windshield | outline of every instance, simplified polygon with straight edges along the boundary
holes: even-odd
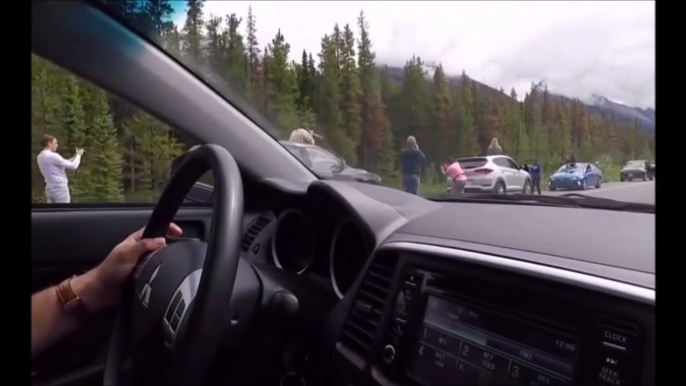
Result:
[[[170,1],[102,2],[218,91],[278,140],[313,144],[317,147],[290,152],[321,178],[337,178],[338,173],[365,183],[372,175],[380,184],[430,197],[448,190],[442,166],[458,158],[463,169],[474,169],[486,165],[485,155],[506,155],[522,166],[521,172],[500,176],[501,168],[484,169],[476,185],[473,178],[462,188],[464,192],[495,192],[503,183],[506,192],[523,190],[528,183],[539,183],[545,194],[561,194],[548,189],[547,180],[569,157],[597,161],[603,166],[602,182],[588,180],[588,187],[599,186],[594,194],[621,182],[619,171],[631,158],[655,159],[654,54],[654,2],[500,2],[421,2],[276,2]],[[331,168],[340,161],[336,154],[352,168]],[[541,167],[526,178],[535,159]],[[616,198],[629,201],[632,196],[624,193]]]
[[[586,169],[586,165],[580,164],[575,164],[574,166],[568,165],[564,165],[560,167],[557,171],[557,173],[573,173],[571,172],[581,173],[585,171]]]
[[[635,167],[640,168],[645,167],[645,161],[631,161],[627,163],[626,167]]]

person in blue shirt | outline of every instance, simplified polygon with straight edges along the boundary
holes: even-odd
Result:
[[[535,189],[537,191],[540,196],[541,194],[541,189],[540,185],[541,175],[541,168],[539,163],[538,160],[534,160],[533,164],[529,166],[529,172],[532,178],[532,194]]]
[[[406,143],[406,148],[402,150],[399,158],[402,176],[402,182],[404,190],[409,193],[417,195],[420,182],[420,176],[422,167],[426,160],[424,153],[419,149],[415,136],[408,136]]]

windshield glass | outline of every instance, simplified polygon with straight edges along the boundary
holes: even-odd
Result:
[[[521,174],[501,175],[504,166],[484,173],[471,173],[463,192],[493,192],[501,180],[507,190],[521,191],[534,159],[540,166],[529,177],[533,183],[539,181],[544,194],[561,194],[548,188],[547,180],[570,157],[600,162],[603,181],[587,181],[599,192],[621,182],[619,170],[631,159],[655,159],[654,54],[654,2],[502,2],[398,2],[277,2],[161,1],[101,2],[204,80],[277,139],[315,145],[294,155],[321,178],[336,178],[340,174],[360,182],[380,181],[384,185],[429,197],[449,190],[442,166],[458,158],[464,170],[484,166],[486,155],[506,155],[522,166]],[[339,158],[315,148],[337,153],[349,168],[330,168]],[[621,194],[616,199],[631,200],[631,194]]]
[[[575,172],[580,173],[585,171],[586,169],[586,165],[580,164],[575,164],[574,166],[568,165],[564,165],[560,167],[557,171],[559,173],[568,173]]]
[[[627,163],[626,167],[644,167],[645,165],[645,161],[631,161]]]

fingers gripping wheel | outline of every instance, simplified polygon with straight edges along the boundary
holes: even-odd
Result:
[[[132,365],[131,375],[135,383],[198,385],[203,383],[224,331],[232,323],[227,305],[231,297],[238,266],[244,201],[242,181],[236,162],[227,150],[216,145],[203,145],[189,154],[167,185],[154,209],[143,234],[144,238],[163,237],[192,185],[208,170],[212,170],[215,184],[212,222],[207,243],[195,241],[180,241],[158,250],[142,259],[124,293],[111,341],[105,369],[104,385],[119,385],[123,383],[125,363],[130,361]]]

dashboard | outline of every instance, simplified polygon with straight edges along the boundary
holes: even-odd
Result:
[[[330,383],[344,385],[388,384],[541,385],[654,385],[655,337],[655,215],[629,212],[505,204],[451,203],[434,202],[393,189],[361,183],[318,181],[309,186],[271,193],[269,208],[256,205],[246,212],[242,250],[245,257],[255,264],[288,271],[329,296],[321,326],[321,349],[329,351]]]

